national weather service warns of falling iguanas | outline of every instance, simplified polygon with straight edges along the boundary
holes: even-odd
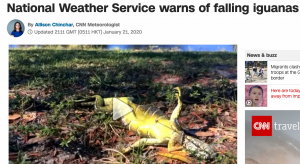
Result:
[[[182,103],[180,99],[181,93],[180,88],[176,86],[175,90],[177,91],[176,96],[178,100],[178,104],[172,113],[170,120],[164,115],[162,111],[150,105],[138,105],[132,102],[132,97],[118,97],[116,98],[133,109],[132,111],[121,117],[123,124],[130,130],[141,137],[140,139],[128,147],[122,150],[126,153],[133,149],[142,145],[163,145],[167,146],[169,152],[176,151],[184,149],[193,152],[194,155],[205,159],[210,159],[216,156],[215,152],[211,146],[200,140],[184,133],[177,121],[180,112],[182,107]],[[81,103],[87,105],[87,104],[92,105],[95,107],[96,112],[113,112],[113,98],[103,98],[96,94],[93,98],[93,102],[87,102],[87,99],[83,100],[75,100],[76,103]]]

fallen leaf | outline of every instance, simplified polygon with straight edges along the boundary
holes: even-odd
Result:
[[[132,143],[138,140],[139,139],[141,138],[137,136],[133,136],[131,137],[125,136],[127,137],[118,138],[115,140],[127,143]]]
[[[212,131],[214,134],[218,133],[218,129],[216,128],[209,128],[209,131]]]
[[[117,137],[118,136],[114,135],[111,140],[111,143],[114,143],[116,141]]]
[[[222,108],[218,108],[218,114],[222,113],[223,109]]]
[[[196,132],[195,134],[200,137],[207,137],[214,136],[214,133],[210,132],[204,132],[198,131],[200,132]]]
[[[195,116],[200,120],[204,120],[194,112],[189,113]]]
[[[101,145],[101,142],[98,140],[97,139],[95,143],[96,147],[97,145]]]
[[[9,115],[9,121],[13,121],[20,118],[21,116],[18,114],[12,114],[14,115]]]
[[[132,131],[128,130],[127,132],[127,136],[130,136],[128,137],[133,136],[135,135]]]
[[[9,160],[14,160],[18,158],[18,153],[9,153]]]
[[[36,112],[27,112],[27,113],[23,115],[23,120],[26,120],[26,122],[29,122],[34,120],[34,118],[35,120],[37,115]]]
[[[27,122],[32,121],[35,119],[36,119],[36,117],[37,113],[35,112],[26,112],[23,116],[23,121]],[[16,114],[16,113],[12,115],[9,115],[9,121],[12,122],[20,118],[21,116],[20,114]]]
[[[28,155],[29,157],[34,156],[40,157],[41,156],[40,153],[32,152],[30,153],[28,153]]]
[[[211,107],[214,108],[218,107],[218,105],[216,104],[211,104]]]
[[[156,159],[156,163],[173,163],[172,159],[164,156],[159,155],[155,155],[157,156],[152,157]]]
[[[39,116],[44,115],[44,112],[38,112],[37,115]]]
[[[184,124],[188,123],[190,120],[191,119],[187,116],[188,117],[181,117],[178,119],[179,123]]]
[[[85,117],[80,117],[81,120],[84,121],[86,120]]]
[[[189,125],[189,128],[192,129],[200,129],[201,128],[199,124],[195,124],[193,123]]]
[[[70,131],[68,127],[66,126],[62,126],[61,128],[60,126],[61,132],[61,134],[66,134]]]
[[[13,94],[9,94],[9,100],[16,98],[15,97],[15,95]]]
[[[188,157],[188,153],[184,151],[178,151],[168,152],[167,148],[158,147],[159,151],[159,152],[156,153],[161,156],[168,157],[168,159],[175,159],[188,163],[188,164],[195,163],[195,161],[190,157]],[[163,159],[163,157],[160,158]],[[161,163],[160,161],[159,163]]]

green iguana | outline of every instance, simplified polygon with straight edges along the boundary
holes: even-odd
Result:
[[[180,88],[176,86],[175,90],[177,91],[176,95],[178,102],[178,104],[172,113],[171,117],[172,118],[168,119],[163,112],[156,108],[150,105],[138,105],[132,102],[132,97],[116,97],[120,100],[132,108],[133,110],[121,118],[122,122],[128,129],[141,137],[142,138],[131,145],[127,148],[123,149],[123,153],[127,153],[133,148],[138,147],[142,145],[163,145],[168,147],[168,152],[177,151],[184,149],[185,150],[192,151],[195,156],[200,157],[206,159],[210,159],[215,157],[216,155],[215,151],[209,145],[202,141],[189,135],[185,134],[177,122],[178,117],[182,107],[182,101],[180,100],[181,94]],[[97,113],[98,112],[113,112],[113,98],[103,98],[98,95],[94,95],[92,103],[88,102],[85,100],[76,100],[75,102],[77,103],[93,105]]]

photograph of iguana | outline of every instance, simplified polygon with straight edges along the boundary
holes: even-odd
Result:
[[[155,163],[206,163],[237,163],[237,45],[9,45],[9,163],[116,163],[150,164]]]

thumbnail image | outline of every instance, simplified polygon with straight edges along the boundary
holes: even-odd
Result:
[[[246,85],[245,88],[245,107],[267,107],[267,85]]]
[[[300,111],[282,110],[246,110],[245,117],[245,158],[246,164],[279,164],[284,163],[291,164],[295,164],[299,163],[300,159],[300,117]],[[270,133],[266,136],[265,133]]]
[[[7,31],[10,36],[13,37],[18,37],[22,36],[25,30],[25,26],[22,21],[15,19],[13,20],[12,20],[8,23],[7,27]]]
[[[245,83],[267,83],[267,61],[245,61]]]
[[[29,163],[172,163],[237,163],[237,60],[236,45],[9,45],[9,160],[13,163],[20,163],[20,160]]]

